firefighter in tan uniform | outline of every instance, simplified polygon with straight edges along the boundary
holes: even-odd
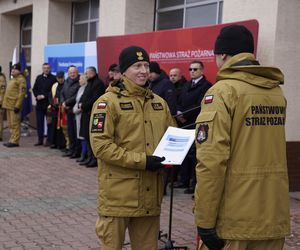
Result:
[[[3,139],[3,117],[4,113],[2,108],[3,98],[5,93],[6,85],[6,78],[4,74],[2,72],[2,68],[0,65],[0,141],[4,140]]]
[[[196,142],[198,163],[196,168],[197,178],[197,184],[195,192],[195,219],[202,242],[200,249],[221,250],[219,249],[236,250],[256,249],[261,250],[278,250],[283,248],[285,238],[290,232],[290,225],[287,170],[285,140],[286,99],[279,85],[283,84],[284,76],[278,68],[261,66],[255,59],[253,53],[254,49],[252,33],[242,25],[232,25],[223,28],[216,41],[214,50],[219,71],[217,75],[217,82],[206,94],[202,102],[202,110],[196,121]]]
[[[126,229],[129,229],[132,250],[156,250],[159,230],[159,219],[163,194],[163,167],[162,162],[165,158],[151,156],[168,126],[175,126],[175,122],[172,117],[165,101],[145,86],[149,75],[149,56],[143,48],[131,46],[122,51],[119,58],[120,68],[122,75],[121,80],[113,81],[108,88],[106,94],[102,95],[94,104],[91,115],[90,130],[91,145],[98,162],[98,180],[99,184],[98,203],[98,211],[99,217],[96,224],[96,232],[101,241],[101,250],[121,250],[124,241]]]
[[[21,73],[21,65],[18,63],[13,65],[12,69],[11,74],[13,78],[9,80],[7,86],[4,97],[3,101],[2,106],[6,110],[8,125],[11,134],[9,142],[3,144],[4,146],[9,147],[15,147],[19,146],[20,135],[21,123],[21,112],[23,100],[25,96],[26,92],[26,81],[25,77]]]

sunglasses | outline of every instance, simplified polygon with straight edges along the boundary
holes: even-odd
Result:
[[[189,68],[189,71],[196,71],[200,69],[201,68]]]

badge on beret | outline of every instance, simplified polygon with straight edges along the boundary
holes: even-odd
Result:
[[[197,142],[201,144],[201,143],[205,142],[208,138],[208,132],[209,128],[208,124],[200,124],[199,128],[198,129],[196,138]]]
[[[104,132],[105,118],[106,114],[104,113],[96,113],[95,115],[94,113],[92,120],[91,133],[102,133]]]
[[[141,52],[136,52],[137,58],[137,59],[141,61],[144,60],[143,55],[143,53]]]

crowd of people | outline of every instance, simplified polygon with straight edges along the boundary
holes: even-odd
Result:
[[[157,249],[161,203],[169,178],[169,173],[162,163],[166,158],[151,155],[169,125],[195,129],[195,141],[178,171],[178,176],[175,188],[185,188],[185,193],[196,195],[194,212],[198,235],[201,239],[199,250],[241,249],[283,249],[285,236],[290,232],[288,197],[288,182],[285,149],[284,123],[269,125],[262,122],[253,124],[247,121],[253,117],[281,119],[285,120],[286,101],[279,85],[283,83],[283,75],[278,68],[261,66],[254,56],[254,43],[252,33],[242,25],[231,25],[222,29],[215,42],[214,51],[218,68],[217,82],[213,87],[204,74],[204,64],[200,61],[192,61],[189,66],[191,80],[187,81],[179,68],[173,68],[167,73],[154,61],[150,62],[148,53],[142,47],[130,46],[121,51],[118,64],[112,64],[105,82],[100,80],[95,67],[88,67],[84,74],[79,75],[77,67],[70,64],[65,80],[65,72],[59,72],[52,76],[49,64],[43,64],[43,73],[37,77],[33,89],[37,104],[36,109],[38,140],[36,146],[44,145],[64,150],[63,156],[73,158],[87,167],[98,167],[98,218],[96,224],[96,232],[101,241],[102,249],[121,249],[128,229],[133,250],[142,249],[153,250]],[[7,85],[5,75],[0,72],[0,109],[6,109],[11,138],[4,146],[19,147],[20,131],[20,114],[26,86],[19,63],[12,66],[12,77]],[[253,108],[260,106],[281,107],[282,114],[253,113]],[[44,142],[45,127],[48,136]]]

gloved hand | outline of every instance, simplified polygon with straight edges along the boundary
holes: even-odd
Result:
[[[14,109],[14,113],[17,113],[15,114],[19,113],[20,109],[15,107]]]
[[[214,228],[208,229],[201,228],[197,227],[198,233],[198,234],[205,245],[211,250],[221,250],[224,246],[224,240],[218,237],[218,236],[215,229]]]
[[[164,167],[164,165],[160,162],[163,162],[165,159],[165,157],[161,157],[155,156],[149,155],[151,156],[146,156],[146,170],[152,171],[156,171]]]

